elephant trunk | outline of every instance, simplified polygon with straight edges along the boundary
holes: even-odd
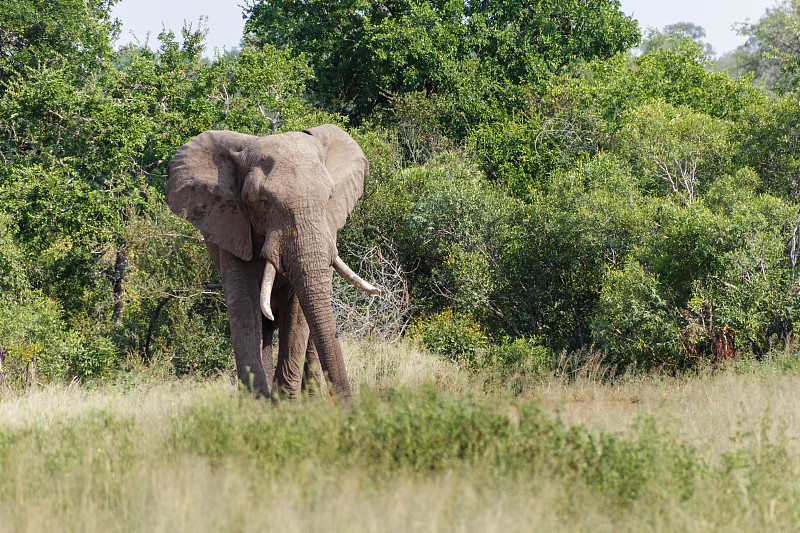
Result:
[[[312,271],[308,271],[303,274],[301,280],[294,286],[301,307],[308,323],[310,334],[318,353],[322,369],[333,386],[333,390],[338,397],[347,398],[350,394],[350,388],[341,348],[337,337],[335,319],[332,306],[331,297],[332,286],[331,281],[332,272],[329,265]]]
[[[292,258],[283,262],[287,276],[295,292],[309,328],[311,337],[317,350],[322,369],[333,386],[333,391],[338,397],[345,398],[350,395],[350,388],[341,348],[336,333],[336,327],[331,298],[332,290],[332,265],[336,257],[335,247],[326,226],[323,231],[305,232],[299,231],[290,238],[284,251]],[[319,224],[310,224],[305,227],[324,227]]]

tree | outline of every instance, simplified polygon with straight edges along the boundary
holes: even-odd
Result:
[[[566,74],[554,78],[542,94],[529,94],[524,106],[498,120],[479,123],[471,127],[466,146],[477,157],[488,177],[519,198],[527,199],[532,189],[546,189],[552,174],[574,168],[600,152],[612,149],[619,133],[630,117],[631,109],[660,102],[706,116],[711,122],[718,119],[735,120],[750,102],[757,101],[759,91],[745,79],[733,79],[725,73],[713,72],[706,68],[709,64],[699,45],[692,41],[680,40],[673,49],[658,48],[636,57],[620,54],[612,58],[588,63],[577,74]]]
[[[796,89],[800,80],[800,58],[797,53],[800,48],[800,0],[782,0],[766,10],[765,14],[757,22],[740,24],[738,30],[740,34],[747,37],[747,41],[725,57],[719,62],[737,75],[750,74],[755,83],[764,84],[765,87],[779,92]]]
[[[638,48],[640,52],[645,53],[655,49],[662,48],[675,49],[680,41],[688,39],[695,42],[701,46],[706,56],[710,57],[714,56],[714,51],[712,46],[708,43],[703,41],[706,36],[706,32],[703,27],[690,22],[681,22],[668,25],[661,30],[654,28],[648,28]]]
[[[24,73],[27,68],[65,66],[69,66],[71,74],[78,77],[100,67],[113,52],[111,43],[118,31],[117,23],[110,18],[109,9],[115,0],[0,0],[0,12],[3,16],[0,22],[0,80],[5,81]]]
[[[670,192],[678,193],[691,203],[697,196],[704,180],[712,179],[719,170],[728,148],[726,124],[702,113],[694,112],[685,107],[677,108],[662,102],[656,101],[651,104],[645,104],[631,110],[625,120],[625,124],[618,134],[614,148],[617,153],[631,158],[645,177],[665,181]],[[656,190],[660,188],[658,184],[653,184]]]
[[[311,88],[317,98],[331,109],[349,114],[357,122],[363,121],[375,111],[385,110],[393,97],[422,90],[427,94],[448,94],[457,102],[462,102],[459,110],[468,122],[481,119],[475,112],[486,110],[479,103],[489,101],[492,107],[507,109],[520,101],[518,89],[531,85],[541,89],[551,75],[576,62],[608,57],[627,49],[639,40],[636,22],[620,12],[618,0],[571,0],[554,4],[547,2],[465,2],[458,0],[404,0],[388,2],[329,2],[321,0],[302,2],[281,0],[276,2],[250,1],[246,8],[248,19],[245,27],[248,41],[259,46],[270,44],[308,57],[316,78]]]

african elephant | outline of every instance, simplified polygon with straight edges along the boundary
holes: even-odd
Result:
[[[359,277],[337,256],[336,237],[361,194],[369,165],[360,147],[346,132],[331,124],[305,130],[261,137],[226,131],[208,131],[197,136],[178,149],[168,168],[167,200],[171,211],[193,223],[203,234],[211,259],[221,273],[239,381],[258,394],[271,397],[274,379],[280,389],[295,397],[300,387],[300,363],[304,355],[318,353],[321,366],[338,397],[348,397],[350,390],[331,305],[332,268],[359,289],[376,295],[380,291]],[[277,375],[273,375],[272,338],[276,326],[279,333]]]

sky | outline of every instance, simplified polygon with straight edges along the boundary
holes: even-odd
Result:
[[[122,21],[122,30],[118,45],[139,41],[142,45],[147,41],[152,49],[158,46],[157,37],[163,27],[173,30],[178,37],[185,22],[190,23],[196,28],[202,16],[206,16],[209,32],[207,36],[207,55],[212,56],[215,49],[222,51],[238,47],[241,38],[244,22],[242,15],[244,0],[120,0],[112,10],[112,15]],[[756,22],[764,13],[767,8],[775,5],[777,0],[621,0],[622,11],[638,20],[642,30],[651,27],[660,28],[678,22],[691,22],[704,27],[707,33],[706,39],[720,55],[733,49],[744,42],[744,38],[737,35],[732,25],[747,21]]]
[[[691,22],[703,27],[706,31],[706,41],[712,45],[716,54],[721,55],[734,49],[745,42],[746,38],[738,35],[732,27],[735,23],[750,22],[757,22],[769,7],[774,7],[778,2],[774,0],[669,0],[665,1],[647,0],[621,0],[621,10],[637,20],[643,32],[649,27],[662,28],[667,25],[679,22]]]

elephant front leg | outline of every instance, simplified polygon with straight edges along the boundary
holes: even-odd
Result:
[[[262,358],[264,354],[264,328],[259,298],[262,267],[257,261],[246,262],[218,247],[219,266],[224,288],[232,342],[236,363],[237,377],[244,386],[262,396],[270,398],[272,381],[272,372],[271,363],[266,370]],[[271,346],[267,357],[271,358]]]
[[[281,395],[293,399],[299,398],[301,392],[302,370],[301,366],[309,341],[309,328],[296,296],[291,295],[287,306],[278,314],[279,332],[278,358],[275,377],[277,389]]]

